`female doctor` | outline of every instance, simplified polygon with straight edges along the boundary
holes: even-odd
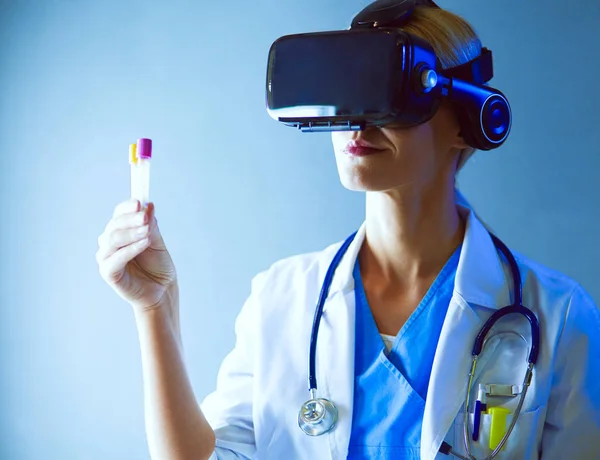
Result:
[[[600,312],[578,283],[521,255],[513,254],[522,282],[522,301],[539,323],[539,338],[524,315],[505,315],[489,330],[475,370],[471,370],[473,343],[486,320],[516,299],[510,265],[480,220],[455,189],[455,176],[473,153],[461,137],[457,118],[450,107],[443,105],[430,121],[409,129],[388,126],[356,132],[335,132],[332,137],[339,176],[346,189],[366,192],[366,219],[339,260],[323,303],[314,358],[308,357],[316,304],[328,269],[341,246],[339,242],[321,251],[280,260],[253,280],[252,290],[235,323],[237,343],[220,367],[216,390],[199,405],[194,396],[182,357],[176,272],[158,228],[152,203],[145,209],[132,199],[119,204],[100,239],[97,259],[102,277],[134,308],[142,352],[147,436],[152,459],[390,459],[478,458],[583,460],[600,459]],[[417,7],[403,29],[429,41],[445,68],[470,61],[481,53],[481,43],[466,21],[440,8]],[[533,343],[540,339],[532,375],[524,380]],[[316,385],[309,387],[309,360]],[[500,449],[494,449],[510,430]]]

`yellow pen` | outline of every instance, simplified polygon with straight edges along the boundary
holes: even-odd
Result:
[[[491,420],[489,442],[489,448],[492,452],[497,447],[506,433],[507,429],[507,416],[512,412],[504,407],[488,407],[488,412],[491,416]],[[503,450],[505,445],[500,449]]]
[[[131,198],[137,199],[138,194],[136,188],[137,183],[136,179],[137,157],[137,144],[130,144],[129,149],[130,178],[130,192]]]

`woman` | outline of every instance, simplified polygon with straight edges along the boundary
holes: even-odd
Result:
[[[336,270],[322,314],[316,358],[319,397],[335,402],[339,417],[334,429],[320,436],[307,436],[298,426],[298,410],[307,399],[307,356],[315,305],[327,268],[341,244],[335,244],[320,252],[292,257],[278,262],[254,279],[251,293],[236,322],[237,344],[221,365],[216,390],[198,407],[182,360],[178,310],[178,290],[175,270],[157,226],[152,203],[143,211],[137,201],[121,202],[99,241],[97,258],[102,276],[134,308],[142,349],[148,441],[153,459],[239,459],[445,458],[438,452],[452,446],[452,452],[468,458],[463,435],[463,406],[475,335],[493,312],[511,303],[510,273],[482,223],[455,191],[455,176],[473,153],[462,138],[455,112],[444,104],[430,121],[406,130],[393,125],[356,132],[335,132],[332,137],[339,175],[345,188],[366,192],[366,218]],[[600,357],[600,312],[580,285],[564,276],[516,254],[523,284],[523,303],[534,312],[541,325],[541,348],[531,383],[514,429],[497,458],[600,459],[600,377],[591,359]],[[442,8],[417,7],[403,29],[428,41],[446,69],[471,60],[481,54],[481,43],[467,22]],[[522,382],[531,338],[529,325],[518,318],[506,318],[481,357],[474,384],[505,386]],[[480,459],[490,455],[491,414],[482,414],[478,441],[469,440],[471,454]],[[487,404],[515,412],[519,397],[491,395]],[[522,394],[518,385],[509,390]]]

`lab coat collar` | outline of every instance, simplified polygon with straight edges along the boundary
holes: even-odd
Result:
[[[353,289],[354,287],[353,269],[361,247],[365,239],[366,231],[366,222],[364,222],[357,231],[356,236],[349,246],[339,264],[331,283],[329,294],[331,296],[339,291]],[[336,251],[342,244],[336,244],[335,247]],[[328,306],[327,302],[324,306],[324,311]]]
[[[470,208],[457,204],[460,216],[466,220],[465,235],[458,265],[454,293],[460,295],[468,304],[475,304],[494,309],[502,308],[510,303],[510,288],[511,274],[509,269],[504,267],[488,231]],[[354,289],[353,269],[356,259],[365,239],[367,225],[363,222],[340,263],[332,282],[329,293],[331,295],[341,290]],[[329,305],[325,304],[325,311]]]
[[[459,212],[466,220],[465,236],[457,270],[454,293],[459,295],[470,304],[478,305],[494,309],[498,309],[510,304],[510,286],[512,286],[512,276],[509,267],[502,263],[501,257],[493,242],[489,232],[471,209],[459,205]]]

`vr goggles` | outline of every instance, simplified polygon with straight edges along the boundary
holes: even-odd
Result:
[[[410,127],[426,122],[433,117],[443,99],[449,100],[458,114],[462,136],[467,144],[477,149],[488,150],[499,147],[507,138],[511,127],[512,117],[509,102],[500,91],[485,85],[493,76],[492,52],[484,47],[481,56],[458,67],[443,69],[430,44],[425,40],[401,30],[416,5],[440,8],[431,1],[376,0],[355,16],[348,30],[298,34],[283,36],[273,43],[269,51],[266,86],[267,110],[271,117],[286,125],[299,128],[303,132],[364,130],[368,126],[383,127],[387,125]]]

